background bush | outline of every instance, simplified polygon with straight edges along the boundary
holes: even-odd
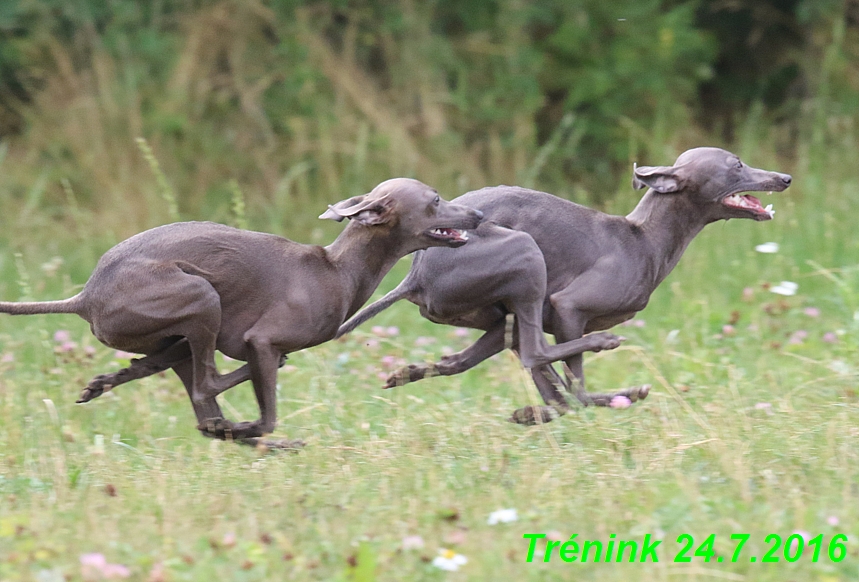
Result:
[[[595,204],[607,201],[628,174],[630,162],[665,163],[688,145],[735,142],[739,131],[752,131],[773,142],[782,157],[795,157],[800,143],[827,143],[851,132],[859,102],[855,75],[859,9],[853,2],[817,1],[546,0],[530,2],[508,0],[360,2],[261,1],[8,0],[0,5],[0,137],[4,162],[0,185],[4,206],[4,236],[13,236],[16,213],[28,208],[46,209],[52,221],[69,222],[69,195],[73,195],[82,212],[122,236],[168,219],[134,138],[147,137],[178,196],[182,217],[228,220],[231,179],[247,197],[252,226],[277,230],[297,229],[326,202],[359,192],[392,175],[412,175],[441,188],[449,197],[491,183],[522,183]]]

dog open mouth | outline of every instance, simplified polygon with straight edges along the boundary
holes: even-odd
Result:
[[[721,202],[726,206],[748,211],[758,216],[766,216],[771,220],[775,213],[771,203],[764,208],[757,197],[750,195],[733,194],[724,198]]]
[[[466,230],[462,230],[451,228],[435,228],[428,231],[429,236],[436,239],[456,243],[464,243],[468,241],[468,233]]]

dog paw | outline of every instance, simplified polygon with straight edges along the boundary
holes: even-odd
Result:
[[[109,375],[101,375],[95,377],[82,391],[76,403],[86,403],[100,396],[104,393],[111,390],[114,387],[106,381]]]
[[[545,406],[527,406],[514,411],[508,421],[510,422],[528,426],[547,423],[560,417],[561,413],[553,407]]]
[[[287,439],[273,439],[247,438],[240,441],[243,444],[253,446],[262,452],[266,452],[270,450],[283,450],[296,452],[307,444],[302,440],[298,439],[293,440]]]
[[[237,439],[259,437],[266,433],[272,431],[264,431],[261,423],[258,421],[249,422],[245,421],[245,422],[234,423],[232,429],[233,438]]]
[[[629,397],[632,402],[646,399],[649,394],[651,387],[650,383],[639,387],[629,389],[631,393]]]
[[[99,396],[104,392],[100,389],[93,389],[88,386],[82,390],[76,403],[86,403]]]
[[[600,394],[588,394],[590,401],[586,404],[592,404],[596,406],[602,406],[614,408],[627,408],[632,404],[638,401],[646,399],[652,386],[648,384],[629,388],[614,393]]]
[[[224,440],[235,440],[258,437],[264,435],[259,422],[241,422],[235,423],[225,418],[220,417],[208,419],[204,422],[199,424],[197,427],[204,435]]]
[[[227,419],[220,417],[207,419],[196,426],[197,429],[206,436],[222,439],[232,438],[234,423]]]
[[[592,351],[597,352],[605,350],[612,350],[618,348],[626,338],[622,336],[617,336],[608,332],[600,332],[592,336],[595,342]]]
[[[404,385],[408,383],[431,377],[438,374],[434,365],[417,364],[413,364],[406,367],[401,368],[390,375],[386,381],[384,389],[388,389]]]
[[[651,385],[650,384],[628,388],[620,391],[610,396],[615,397],[625,397],[629,399],[630,403],[634,403],[640,400],[646,399],[650,391]]]

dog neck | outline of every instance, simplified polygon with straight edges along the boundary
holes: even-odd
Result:
[[[366,226],[352,222],[344,230],[333,242],[324,249],[330,263],[334,266],[341,278],[343,285],[345,301],[349,304],[347,310],[347,318],[357,311],[371,296],[384,277],[403,255],[408,254],[394,228],[382,226]]]
[[[645,195],[636,207],[626,218],[633,225],[638,228],[647,242],[645,251],[654,264],[657,275],[657,285],[673,270],[691,241],[697,236],[710,220],[691,200],[685,192],[666,194],[660,194],[651,189]]]

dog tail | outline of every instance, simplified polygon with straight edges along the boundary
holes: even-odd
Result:
[[[389,307],[396,302],[408,295],[412,290],[411,271],[402,282],[395,288],[380,299],[359,311],[339,327],[335,339],[340,337],[350,332],[363,323]]]
[[[80,314],[84,312],[83,297],[79,294],[65,300],[38,302],[0,302],[0,313],[4,313],[12,315],[53,314],[69,313]]]

